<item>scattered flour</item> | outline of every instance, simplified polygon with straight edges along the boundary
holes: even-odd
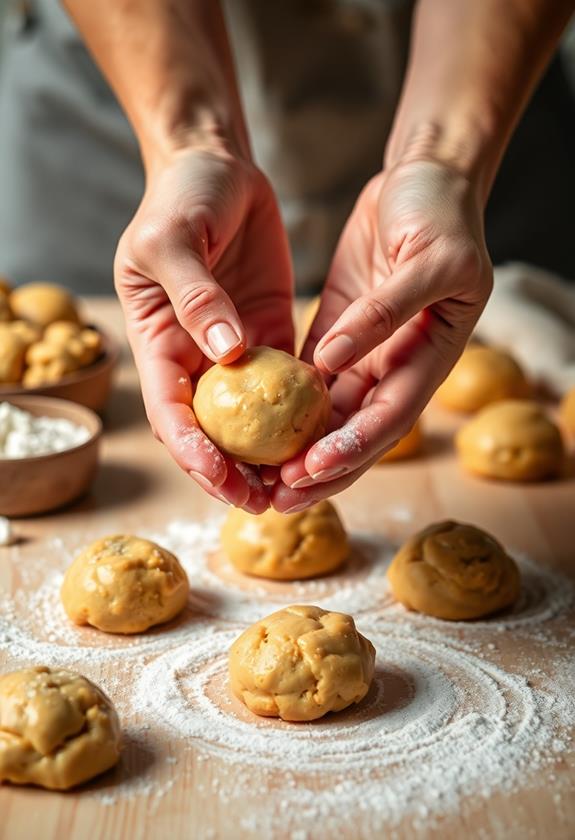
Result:
[[[202,523],[177,520],[150,537],[178,555],[191,578],[192,594],[184,615],[164,627],[136,637],[111,636],[69,624],[59,602],[59,586],[72,554],[63,544],[52,545],[48,575],[43,559],[18,564],[18,548],[11,549],[24,585],[14,598],[0,597],[0,648],[8,657],[7,667],[34,662],[75,665],[103,686],[116,703],[127,735],[125,757],[119,769],[80,794],[110,806],[121,797],[146,797],[154,809],[185,770],[187,752],[199,763],[209,758],[217,765],[209,775],[194,774],[194,785],[217,792],[220,802],[236,809],[241,830],[272,836],[327,838],[356,831],[359,819],[366,836],[390,834],[406,819],[424,831],[435,817],[460,809],[464,800],[528,787],[532,773],[551,781],[556,766],[572,749],[569,732],[575,724],[575,662],[572,655],[574,587],[564,578],[518,556],[525,586],[518,606],[506,615],[474,623],[442,622],[409,613],[390,599],[384,576],[393,548],[382,538],[354,536],[357,558],[342,574],[307,582],[277,585],[238,577],[217,553],[220,519]],[[300,601],[354,613],[360,630],[375,643],[378,654],[375,682],[366,699],[356,707],[308,725],[255,718],[228,695],[227,649],[246,624],[286,604]],[[275,788],[268,807],[256,799],[271,785]],[[513,650],[518,634],[523,638],[521,657]],[[174,745],[182,757],[174,776]],[[559,780],[552,785],[560,797]]]
[[[63,418],[56,418],[45,416],[36,416],[15,406],[8,402],[2,402],[0,406],[0,458],[10,459],[38,456],[70,449],[80,445],[90,438],[90,434],[88,429]]]

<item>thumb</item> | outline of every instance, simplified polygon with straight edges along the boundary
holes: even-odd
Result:
[[[193,252],[187,252],[167,260],[163,260],[156,279],[164,289],[170,300],[179,323],[188,332],[204,355],[215,362],[224,363],[231,362],[240,356],[246,348],[246,335],[244,327],[232,300],[215,279],[200,256]]]

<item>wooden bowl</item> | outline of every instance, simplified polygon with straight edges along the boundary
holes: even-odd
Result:
[[[91,365],[67,375],[58,382],[31,388],[26,388],[18,384],[0,385],[0,401],[5,400],[13,402],[13,397],[37,395],[68,400],[95,411],[100,412],[104,409],[111,391],[114,370],[117,364],[119,356],[119,346],[99,328],[95,327],[101,335],[103,340],[103,352],[99,359]]]
[[[75,403],[53,398],[33,396],[10,397],[10,403],[34,415],[64,418],[87,428],[91,435],[85,442],[71,449],[39,456],[13,459],[0,458],[0,516],[31,516],[49,511],[70,503],[87,491],[95,475],[98,463],[99,445],[102,429],[101,421],[94,412]]]

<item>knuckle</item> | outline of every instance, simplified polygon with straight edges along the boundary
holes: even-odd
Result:
[[[214,306],[219,301],[220,293],[218,287],[214,284],[202,284],[189,285],[182,292],[179,299],[179,312],[180,318],[189,324],[194,325],[204,321],[207,315]]]
[[[371,298],[365,298],[358,302],[358,306],[361,318],[370,326],[378,329],[378,331],[384,334],[390,334],[394,331],[397,320],[395,312],[389,302],[378,298],[373,297]]]
[[[136,226],[131,233],[131,250],[136,260],[140,261],[145,265],[149,264],[161,250],[165,242],[165,232],[162,226],[154,223],[146,223]]]

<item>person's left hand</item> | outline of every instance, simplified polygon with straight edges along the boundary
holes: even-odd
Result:
[[[481,208],[477,189],[458,172],[436,162],[417,161],[399,164],[373,178],[364,189],[341,236],[318,311],[301,354],[304,361],[314,362],[328,379],[333,408],[330,433],[284,466],[271,497],[276,510],[287,512],[302,509],[349,486],[408,431],[459,356],[490,294],[493,274],[484,239]]]

